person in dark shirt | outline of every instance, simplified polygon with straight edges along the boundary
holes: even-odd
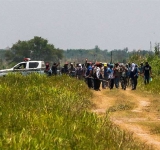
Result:
[[[119,88],[119,84],[121,73],[120,67],[118,63],[116,63],[114,67],[114,73],[115,79],[114,77],[115,82],[114,80],[115,86],[117,88]]]
[[[141,62],[141,63],[138,69],[139,69],[139,73],[142,77],[143,74],[144,68],[143,62]]]
[[[102,65],[100,63],[96,63],[95,65],[96,69],[94,75],[94,90],[99,91],[100,91],[100,86],[101,82],[100,79],[102,78],[101,69]]]
[[[59,64],[60,63],[56,63],[54,62],[51,69],[52,69],[52,75],[57,75],[57,67]]]
[[[138,68],[136,64],[132,63],[131,65],[131,69],[130,76],[132,84],[132,90],[136,90],[137,85],[138,73]]]
[[[88,65],[86,74],[87,82],[89,88],[93,88],[92,81],[91,77],[92,79],[92,67],[90,62]]]
[[[63,74],[67,74],[68,75],[69,74],[68,63],[65,63],[61,70],[62,75]]]
[[[146,62],[144,67],[143,70],[144,78],[144,82],[145,84],[149,84],[149,80],[151,76],[152,72],[151,71],[151,67],[148,62]]]
[[[70,66],[68,70],[69,72],[69,76],[74,77],[76,77],[76,69],[74,65],[74,63],[70,63]]]

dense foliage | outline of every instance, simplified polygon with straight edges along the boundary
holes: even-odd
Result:
[[[145,62],[148,62],[152,69],[152,75],[151,73],[152,82],[151,80],[150,84],[146,85],[144,83],[144,77],[143,75],[139,76],[139,88],[144,91],[155,94],[160,94],[160,83],[159,85],[160,81],[160,59],[159,55],[152,55],[154,54],[150,55],[146,55],[143,57],[140,56],[136,54],[137,55],[132,55],[130,62],[134,62],[139,65],[142,61],[145,66]]]
[[[91,93],[84,82],[65,76],[49,77],[33,74],[28,76],[14,75],[14,74],[0,79],[1,84],[0,87],[0,116],[1,120],[0,127],[0,139],[1,137],[0,145],[1,149],[23,150],[32,149],[55,149],[59,150],[63,149],[100,150],[110,149],[114,150],[129,149],[143,149],[147,148],[134,140],[130,134],[120,130],[110,122],[107,115],[104,117],[99,117],[95,114],[90,112],[89,110],[92,105],[89,100],[92,94]]]
[[[23,58],[28,57],[34,60],[38,60],[51,61],[55,60],[57,61],[63,57],[63,51],[54,47],[54,45],[48,43],[48,40],[42,38],[37,36],[34,37],[34,38],[27,41],[20,41],[20,40],[11,47],[11,48],[12,49],[7,51],[5,56],[6,58],[6,60],[10,61],[19,62],[23,60]]]
[[[47,39],[42,38],[37,36],[34,37],[34,38],[27,41],[22,41],[20,40],[12,45],[11,49],[5,50],[0,50],[1,61],[0,68],[8,68],[13,66],[17,63],[23,61],[24,57],[28,57],[32,59],[33,60],[43,60],[46,62],[50,62],[51,64],[54,62],[59,62],[62,67],[64,63],[67,62],[84,63],[84,62],[87,57],[88,61],[94,62],[98,61],[110,63],[111,62],[115,63],[116,62],[127,63],[132,56],[138,55],[143,57],[147,54],[153,54],[153,52],[145,50],[137,50],[129,51],[127,47],[123,49],[114,49],[110,51],[106,50],[108,49],[103,50],[101,49],[97,46],[94,47],[96,48],[86,49],[72,49],[62,50],[58,48],[55,48],[53,44],[49,44]],[[5,51],[5,55],[3,54]]]
[[[93,62],[99,61],[104,62],[110,63],[110,62],[114,63],[118,62],[125,63],[129,63],[127,62],[133,58],[130,57],[137,55],[143,57],[147,54],[153,54],[153,52],[144,50],[137,51],[133,50],[134,51],[128,51],[128,48],[120,49],[115,49],[111,51],[106,50],[102,50],[96,46],[95,48],[87,50],[85,49],[69,49],[65,51],[64,52],[64,57],[65,61],[79,62],[83,63],[86,58],[90,61]]]

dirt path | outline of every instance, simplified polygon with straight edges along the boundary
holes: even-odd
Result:
[[[101,91],[93,91],[93,98],[92,100],[95,105],[95,107],[92,111],[98,114],[103,114],[110,108],[118,104],[116,103],[120,101],[127,103],[125,102],[132,102],[134,105],[133,109],[120,111],[111,112],[110,115],[112,121],[121,128],[128,131],[132,132],[134,137],[139,138],[141,141],[147,143],[145,144],[153,145],[154,150],[160,150],[160,135],[155,134],[151,133],[149,128],[145,126],[142,125],[144,124],[159,123],[160,121],[159,116],[154,111],[150,111],[150,109],[151,101],[152,97],[145,96],[137,94],[137,91],[133,91],[129,89],[125,90],[125,91],[121,89],[113,89],[112,91],[108,89],[101,89]]]

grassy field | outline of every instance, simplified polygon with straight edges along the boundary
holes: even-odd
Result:
[[[150,149],[145,144],[137,142],[130,133],[127,133],[120,129],[110,121],[107,112],[105,116],[101,117],[90,111],[92,104],[89,99],[93,96],[84,82],[65,76],[50,77],[34,74],[27,76],[22,76],[17,74],[15,75],[9,75],[6,77],[0,78],[0,117],[1,121],[0,126],[0,149],[7,150],[64,150],[130,150],[139,150]],[[119,104],[113,109],[130,109],[131,104],[127,102],[125,106],[119,106]]]

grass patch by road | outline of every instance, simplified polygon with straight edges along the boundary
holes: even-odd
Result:
[[[59,150],[64,149],[70,150],[72,149],[91,150],[114,150],[129,149],[136,150],[151,149],[146,145],[138,141],[132,137],[132,134],[126,132],[113,125],[107,114],[101,118],[96,114],[89,111],[93,104],[88,100],[91,98],[92,94],[84,82],[65,76],[48,77],[34,74],[28,76],[14,75],[10,75],[4,78],[0,78],[1,85],[0,86],[0,115],[1,119],[0,130],[0,138],[1,136],[0,147],[3,149],[22,150],[33,149],[51,149],[51,150],[55,149]]]

